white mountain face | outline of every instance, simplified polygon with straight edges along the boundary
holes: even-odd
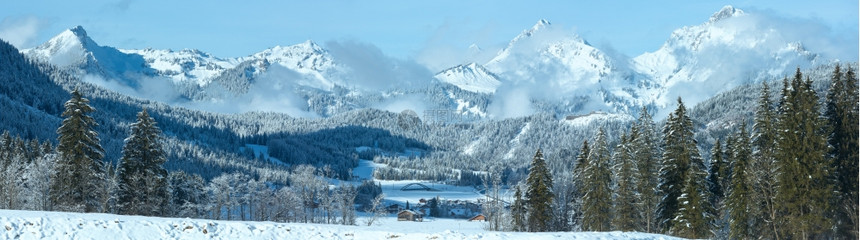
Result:
[[[452,84],[464,90],[479,93],[494,93],[501,83],[495,75],[482,66],[476,63],[472,63],[464,65],[459,65],[442,71],[434,76],[435,78],[443,82]]]
[[[64,31],[40,46],[30,49],[21,50],[26,54],[60,67],[83,64],[87,63],[88,53],[87,46],[96,44],[86,34],[85,30],[80,26]]]
[[[500,87],[509,92],[516,92],[522,89],[534,89],[527,91],[531,98],[546,103],[538,110],[547,111],[547,105],[554,105],[548,109],[566,114],[578,112],[601,111],[627,111],[651,102],[639,100],[644,97],[641,92],[651,89],[652,84],[637,84],[641,76],[616,66],[617,61],[625,61],[613,59],[599,49],[591,45],[581,37],[566,30],[556,28],[545,20],[540,20],[531,28],[524,31],[513,39],[496,57],[486,63],[487,69],[496,74],[503,83]]]
[[[535,109],[562,114],[580,114],[592,111],[631,113],[644,106],[659,110],[669,108],[679,96],[690,106],[720,92],[745,83],[778,78],[794,71],[795,66],[803,68],[832,61],[804,48],[803,44],[765,20],[727,5],[700,25],[678,28],[659,49],[628,59],[611,57],[579,36],[567,30],[555,27],[544,19],[515,37],[488,62],[454,66],[426,78],[451,84],[465,91],[457,98],[437,89],[436,85],[419,85],[406,89],[394,87],[388,92],[357,91],[349,82],[355,70],[342,64],[325,49],[311,41],[289,46],[277,46],[245,57],[233,58],[219,58],[197,50],[127,50],[97,45],[80,26],[63,32],[40,46],[22,51],[31,57],[77,70],[82,74],[98,75],[134,88],[150,77],[168,78],[196,101],[230,102],[229,96],[253,95],[253,99],[267,99],[266,94],[283,95],[287,92],[296,92],[288,101],[307,101],[309,105],[298,108],[331,109],[349,109],[371,107],[394,96],[404,98],[433,98],[432,102],[456,109],[468,104],[476,112],[490,112],[487,108],[512,96],[524,96],[531,100],[532,107],[494,106],[499,109]],[[479,53],[483,50],[475,45],[469,47],[470,52]],[[251,86],[254,84],[268,84],[273,86]],[[377,66],[390,67],[385,62]]]
[[[280,46],[276,46],[244,58],[239,58],[243,61],[255,61],[264,60],[269,63],[278,64],[282,66],[306,76],[300,85],[308,86],[319,89],[330,90],[338,83],[331,76],[336,69],[336,65],[332,58],[327,51],[312,41],[308,41],[298,44],[284,47]]]
[[[147,67],[155,70],[158,75],[170,78],[176,82],[188,82],[195,83],[200,86],[205,86],[209,84],[212,79],[227,69],[233,68],[239,63],[238,59],[221,59],[195,49],[185,49],[180,51],[149,49],[151,48],[139,50],[118,50],[124,53],[133,56],[141,56],[145,61]]]
[[[60,67],[79,68],[90,74],[95,74],[133,84],[140,76],[157,77],[166,77],[177,83],[193,83],[201,87],[207,86],[217,77],[226,71],[237,67],[246,62],[257,62],[260,70],[265,70],[265,65],[275,63],[297,72],[311,76],[316,81],[304,83],[316,87],[325,87],[330,88],[334,85],[324,76],[336,66],[326,51],[316,44],[310,41],[286,47],[277,46],[247,57],[231,58],[220,58],[195,49],[186,49],[179,51],[151,49],[117,49],[112,47],[99,45],[89,37],[81,25],[63,32],[39,46],[21,51],[31,57],[49,62]],[[92,72],[93,69],[104,70],[99,72]]]
[[[656,106],[665,106],[680,96],[686,99],[702,99],[745,83],[776,78],[794,71],[795,67],[805,68],[818,63],[825,63],[817,55],[804,49],[802,43],[794,42],[782,35],[777,29],[758,18],[728,5],[711,16],[708,22],[695,26],[688,26],[674,31],[662,47],[653,52],[649,52],[633,58],[631,66],[639,73],[650,76],[654,83],[662,87],[655,101]]]
[[[531,28],[524,31],[513,39],[495,58],[486,63],[487,69],[501,76],[506,81],[516,84],[520,82],[546,84],[558,91],[569,92],[580,88],[584,85],[593,85],[598,83],[600,79],[609,75],[612,70],[611,61],[599,50],[590,45],[577,35],[567,33],[555,28],[546,20],[540,20]]]

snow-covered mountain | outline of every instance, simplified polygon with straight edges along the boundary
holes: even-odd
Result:
[[[579,114],[595,111],[633,113],[643,106],[661,110],[671,106],[678,96],[692,105],[713,95],[744,83],[776,78],[792,72],[796,66],[803,68],[834,61],[803,47],[803,43],[769,21],[727,5],[715,13],[703,24],[678,28],[661,47],[654,51],[630,58],[608,54],[571,31],[553,26],[549,21],[541,20],[515,37],[488,62],[454,66],[430,76],[416,76],[412,74],[390,74],[384,78],[391,82],[408,82],[436,80],[453,85],[471,95],[469,105],[479,107],[478,112],[491,112],[486,107],[505,103],[497,99],[512,95],[527,95],[537,111],[548,111],[563,114]],[[329,109],[319,115],[335,114],[343,110],[376,106],[392,97],[411,98],[433,97],[438,106],[423,106],[418,108],[458,108],[459,98],[452,97],[436,84],[407,84],[381,89],[369,90],[353,79],[389,68],[396,70],[402,66],[388,63],[368,64],[372,69],[358,69],[354,66],[346,66],[324,48],[310,41],[288,46],[276,46],[245,57],[233,58],[220,58],[198,50],[175,51],[150,49],[128,50],[99,45],[79,26],[63,32],[40,46],[22,51],[31,57],[76,70],[82,75],[96,75],[133,89],[152,78],[165,78],[171,80],[184,98],[199,102],[251,104],[255,101],[240,101],[232,98],[268,99],[267,94],[291,95],[288,100],[269,101],[275,104],[308,101],[298,109]],[[529,109],[515,107],[495,106],[499,109]],[[476,46],[471,46],[469,51],[482,51]]]
[[[603,78],[608,76],[612,70],[611,60],[603,53],[588,43],[578,35],[565,32],[561,29],[555,29],[547,20],[540,20],[532,28],[525,30],[515,38],[491,60],[486,65],[487,69],[502,76],[504,80],[514,84],[520,83],[548,85],[558,91],[568,92],[596,84]]]
[[[220,58],[196,49],[186,49],[178,51],[154,49],[119,49],[108,46],[101,46],[88,36],[83,27],[78,26],[63,32],[39,46],[21,51],[33,58],[49,62],[60,67],[79,69],[86,74],[93,74],[113,80],[119,80],[133,88],[142,77],[167,77],[175,83],[192,83],[200,87],[204,87],[212,83],[214,79],[232,69],[239,67],[245,68],[242,63],[256,63],[256,72],[249,72],[250,75],[255,76],[266,70],[269,64],[278,64],[286,68],[308,76],[304,78],[313,80],[301,82],[301,84],[324,89],[329,89],[334,85],[327,75],[336,66],[326,51],[311,41],[285,47],[277,46],[246,57],[232,58]]]
[[[442,71],[434,76],[435,78],[443,82],[452,84],[464,90],[479,93],[494,93],[501,83],[496,75],[477,63],[471,63],[464,65],[459,65]]]
[[[683,27],[674,31],[669,39],[657,51],[645,53],[632,59],[632,65],[634,70],[650,77],[654,84],[661,86],[661,91],[655,100],[658,105],[664,106],[679,96],[689,99],[703,99],[745,83],[778,77],[791,72],[797,67],[805,68],[817,64],[827,63],[826,60],[803,48],[803,44],[780,34],[779,29],[758,17],[750,15],[731,6],[726,6],[710,17],[708,21],[700,25]]]
[[[202,86],[209,84],[212,79],[226,70],[235,67],[240,62],[235,59],[223,59],[215,57],[207,53],[194,49],[186,49],[178,51],[166,50],[161,50],[148,48],[140,50],[118,50],[130,56],[139,56],[145,60],[145,67],[155,70],[156,75],[167,77],[176,82],[192,82]]]

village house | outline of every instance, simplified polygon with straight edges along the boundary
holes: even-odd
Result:
[[[419,222],[423,221],[423,214],[410,210],[403,210],[397,213],[397,220],[400,221],[417,221]]]
[[[469,219],[468,221],[472,222],[477,221],[487,221],[486,216],[483,215],[483,214],[479,214]]]

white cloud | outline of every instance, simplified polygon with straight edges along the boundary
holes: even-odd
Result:
[[[506,43],[499,42],[489,39],[495,29],[489,25],[476,29],[468,29],[472,31],[467,31],[461,28],[468,23],[453,24],[449,23],[438,27],[433,35],[427,40],[423,48],[419,50],[415,57],[415,61],[436,73],[451,67],[463,64],[473,63],[484,64],[493,58]]]
[[[47,23],[33,16],[26,16],[22,17],[5,17],[0,23],[0,38],[8,42],[19,49],[32,47],[36,44],[35,42],[38,35],[41,30],[46,27]]]
[[[384,101],[373,106],[375,108],[392,112],[399,113],[405,110],[411,110],[419,114],[419,117],[423,117],[423,113],[428,109],[426,105],[427,100],[425,95],[421,94],[413,94],[411,95],[405,95],[393,97]]]
[[[126,95],[139,98],[167,103],[176,103],[181,97],[180,93],[176,91],[177,88],[170,79],[163,77],[130,77],[130,79],[136,79],[134,83],[135,87],[130,86],[114,79],[106,79],[100,76],[91,74],[88,74],[82,77],[83,81]]]
[[[249,88],[247,93],[237,96],[232,96],[232,94],[224,94],[222,99],[208,100],[200,100],[180,103],[181,106],[199,110],[222,113],[240,113],[257,111],[264,112],[274,112],[285,113],[295,117],[318,118],[317,114],[310,111],[307,101],[296,93],[297,84],[304,76],[292,70],[277,64],[272,64],[266,72],[258,76]],[[223,91],[225,90],[217,88],[217,82],[214,88],[210,88],[209,91]]]
[[[365,90],[372,91],[386,90],[395,88],[404,89],[412,89],[422,87],[431,82],[433,74],[424,67],[410,60],[403,60],[390,57],[386,55],[377,47],[371,44],[350,40],[345,41],[331,41],[326,43],[326,47],[333,58],[337,60],[342,67],[345,67],[346,73],[342,77],[341,81],[350,87],[354,87]]]
[[[506,87],[508,86],[498,89],[491,103],[487,108],[488,113],[493,117],[498,119],[513,118],[531,115],[534,111],[531,101],[532,98],[531,89],[527,87]]]

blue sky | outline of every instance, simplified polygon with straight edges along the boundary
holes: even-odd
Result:
[[[309,39],[321,44],[332,41],[356,41],[376,46],[385,54],[398,58],[409,59],[438,48],[463,49],[474,43],[486,49],[501,47],[522,31],[542,19],[577,33],[593,44],[612,48],[628,56],[634,56],[658,49],[676,28],[706,22],[709,16],[725,5],[731,5],[749,12],[762,12],[786,18],[813,22],[827,26],[835,37],[858,38],[858,0],[792,1],[699,1],[677,0],[638,1],[301,1],[148,0],[123,0],[115,1],[95,0],[73,1],[32,0],[5,2],[0,10],[0,37],[20,47],[34,47],[67,28],[82,25],[99,44],[123,48],[146,48],[171,49],[196,48],[220,57],[246,56],[276,45],[292,45]]]

